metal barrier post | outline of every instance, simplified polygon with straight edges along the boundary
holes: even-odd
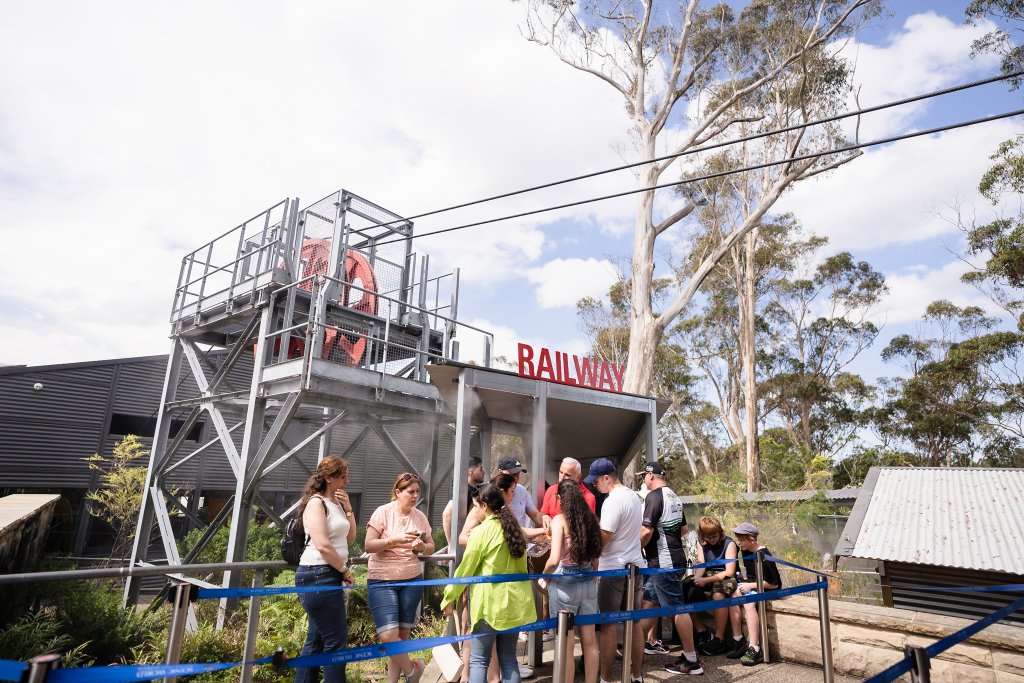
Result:
[[[930,683],[930,659],[927,652],[924,648],[908,645],[904,645],[904,654],[911,660],[911,683]]]
[[[258,595],[249,597],[246,643],[244,648],[240,679],[240,683],[251,683],[253,666],[251,662],[254,658],[256,645],[259,621],[259,613],[262,597]],[[257,569],[252,584],[253,588],[263,587],[264,581],[264,569]]]
[[[829,604],[827,586],[818,590],[819,612],[821,635],[823,678],[824,683],[834,683],[834,673],[830,623]],[[762,644],[763,649],[766,649],[765,644]]]
[[[166,664],[179,664],[183,639],[188,616],[188,612],[193,596],[193,585],[183,581],[176,586],[172,608],[172,619],[168,637],[167,653],[165,659]],[[163,683],[175,683],[177,677],[168,677],[163,679]]]
[[[622,683],[631,683],[631,668],[633,629],[640,627],[631,620],[624,621],[622,679]],[[626,610],[631,612],[636,609],[635,600],[635,591],[638,574],[636,564],[627,564],[628,573],[626,588]],[[560,683],[557,679],[552,683]]]
[[[22,683],[44,683],[50,671],[61,667],[62,663],[62,655],[58,654],[45,654],[31,658],[28,663],[29,667],[25,672],[22,679]]]
[[[765,665],[770,663],[769,649],[768,644],[767,605],[767,601],[759,601],[756,606],[759,618],[760,643]],[[755,552],[756,558],[756,581],[758,594],[763,594],[764,590],[763,579],[763,557],[766,549],[760,549]]]
[[[573,627],[574,614],[561,609],[558,614],[557,633],[555,644],[553,672],[552,683],[561,683],[566,680],[566,666],[572,666],[575,671],[575,663],[572,657],[567,653],[568,637],[569,632]]]

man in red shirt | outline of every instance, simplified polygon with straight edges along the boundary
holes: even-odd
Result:
[[[575,458],[567,457],[560,462],[558,481],[569,479],[576,481],[591,511],[596,513],[596,498],[582,482],[582,466]],[[541,513],[551,518],[562,512],[557,496],[557,484],[546,489],[541,508]]]

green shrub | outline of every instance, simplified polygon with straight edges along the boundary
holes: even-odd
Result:
[[[48,652],[61,652],[68,662],[87,662],[102,665],[134,661],[133,651],[150,646],[161,637],[164,619],[157,615],[121,608],[120,591],[115,583],[85,584],[64,582],[45,585],[51,589],[37,606],[0,632],[0,651],[8,658],[25,658]]]

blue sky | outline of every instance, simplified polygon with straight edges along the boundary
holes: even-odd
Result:
[[[167,352],[166,321],[181,255],[287,195],[311,202],[342,186],[406,216],[630,160],[623,108],[608,86],[572,70],[520,36],[521,8],[513,3],[445,0],[415,4],[310,2],[286,7],[271,2],[181,2],[168,9],[124,1],[103,3],[5,4],[0,9],[0,233],[9,255],[0,271],[0,363],[42,364]],[[1019,123],[1007,121],[876,150],[822,180],[796,188],[780,208],[792,209],[809,229],[830,236],[833,250],[847,249],[885,273],[894,291],[880,313],[888,335],[912,330],[926,303],[940,295],[961,304],[985,302],[959,282],[958,232],[942,218],[954,196],[966,207],[982,207],[973,188],[995,145],[1019,131]],[[462,267],[462,317],[498,333],[499,352],[509,353],[518,339],[578,353],[587,347],[575,320],[575,299],[605,292],[616,264],[628,261],[632,200],[624,199],[424,240],[416,249],[429,251],[437,267]],[[997,70],[994,59],[970,60],[969,42],[979,31],[961,27],[963,3],[901,1],[848,47],[865,106],[981,77]],[[1017,108],[1021,97],[998,85],[864,122],[864,139]],[[627,173],[417,221],[419,232],[625,189],[634,182]],[[864,367],[870,375],[886,372],[876,361]]]

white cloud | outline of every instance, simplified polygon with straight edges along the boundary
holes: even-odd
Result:
[[[588,296],[598,298],[604,297],[618,276],[615,266],[607,260],[570,258],[552,260],[538,268],[529,269],[526,273],[527,279],[536,286],[536,296],[539,306],[546,309],[564,307],[574,307],[581,298]]]
[[[935,90],[968,80],[975,74],[992,74],[998,70],[998,58],[992,55],[970,56],[972,41],[989,31],[992,27],[987,21],[970,27],[931,12],[909,16],[902,26],[890,36],[888,45],[876,46],[853,40],[841,54],[853,63],[855,70],[853,79],[859,88],[859,105],[867,107]],[[929,107],[943,106],[940,100],[927,100],[863,116],[860,126],[861,139],[866,140],[888,135],[903,129]],[[851,119],[845,123],[851,131],[855,121]],[[850,108],[856,108],[856,102],[851,97]]]
[[[987,156],[1002,141],[1016,134],[1020,127],[1005,120],[941,134],[923,137],[869,150],[861,157],[832,173],[795,185],[777,205],[778,211],[792,211],[810,232],[830,237],[830,249],[854,249],[867,250],[931,240],[956,230],[945,217],[952,203],[983,204],[975,188],[989,161]]]
[[[0,7],[0,223],[7,258],[0,272],[0,288],[15,299],[0,306],[0,320],[14,327],[17,309],[35,308],[65,329],[81,330],[81,343],[57,349],[30,340],[40,331],[28,326],[0,341],[0,360],[43,363],[165,352],[168,312],[182,255],[286,196],[302,195],[304,205],[342,186],[405,216],[619,163],[626,117],[615,93],[598,81],[563,67],[551,53],[525,41],[517,28],[522,9],[511,3],[440,2],[403,5],[315,2],[285,7],[263,2],[178,3],[172,11],[122,0],[98,5],[67,2],[52,6],[9,4]],[[544,225],[556,219],[583,218],[597,230],[610,230],[633,206],[628,200],[496,224],[415,243],[414,251],[432,253],[432,274],[461,267],[464,287],[512,278],[544,255]],[[620,190],[621,179],[600,179],[415,221],[418,233]]]
[[[960,277],[969,269],[962,261],[955,260],[936,268],[926,268],[919,264],[913,265],[894,273],[887,273],[885,278],[890,290],[879,308],[879,312],[887,325],[919,322],[929,304],[938,299],[948,300],[961,307],[969,305],[977,306],[994,313],[998,311],[993,303],[974,288],[960,281]]]

